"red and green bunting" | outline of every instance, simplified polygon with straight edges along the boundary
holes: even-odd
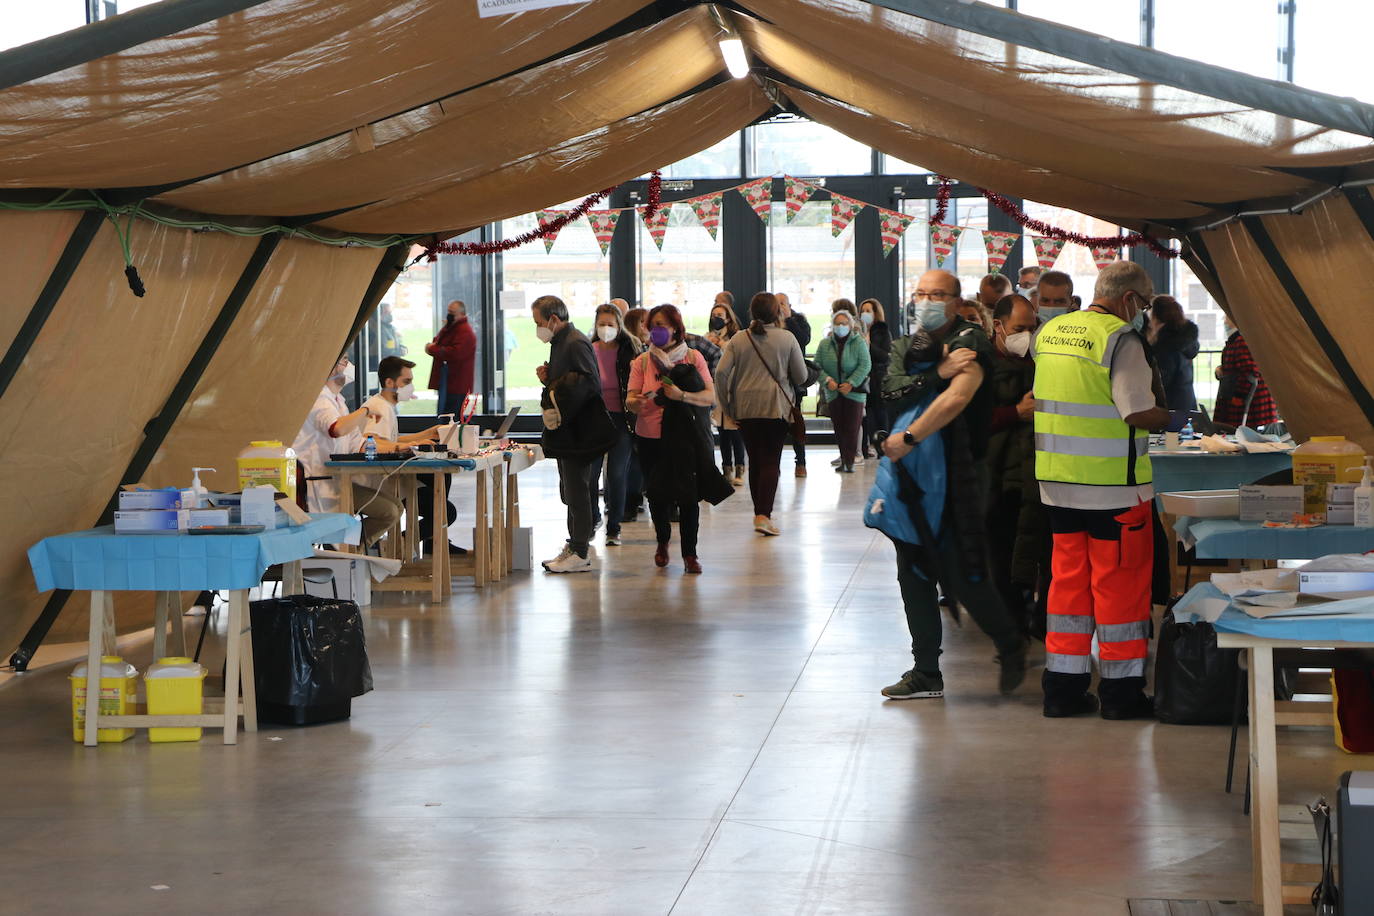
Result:
[[[988,260],[988,273],[1000,273],[1012,251],[1021,238],[1019,233],[985,230],[983,234]]]
[[[931,241],[937,267],[943,267],[945,260],[952,255],[957,248],[959,238],[964,230],[960,227],[939,223],[931,223],[929,227]]]
[[[773,179],[769,177],[755,180],[741,186],[736,189],[754,211],[761,221],[766,225],[770,222],[773,188]]]
[[[687,201],[703,227],[707,230],[713,240],[717,239],[717,233],[720,222],[723,197],[723,191],[705,196],[691,199]]]
[[[1120,255],[1120,248],[1116,245],[1101,245],[1099,246],[1091,246],[1091,251],[1094,262],[1100,272],[1106,265],[1118,260]]]
[[[910,224],[915,221],[915,218],[898,212],[877,207],[880,218],[880,230],[883,243],[883,253],[884,257],[888,256]]]
[[[557,210],[541,210],[536,213],[536,219],[541,230],[547,229],[550,223],[557,219],[562,212]],[[556,240],[559,233],[555,231],[543,238],[544,246],[546,250],[546,254],[550,252]]]
[[[657,247],[661,252],[672,204],[664,202],[653,217],[645,217],[646,208],[639,208],[639,214]]]
[[[586,216],[599,245],[602,256],[606,255],[620,215],[621,210],[604,210],[600,211],[588,211]]]
[[[831,209],[831,231],[833,237],[838,237],[867,205],[862,202],[832,192]]]
[[[1039,266],[1046,270],[1052,269],[1065,244],[1063,240],[1049,238],[1038,236],[1031,236]]]
[[[808,182],[788,176],[784,176],[784,202],[787,214],[786,222],[790,224],[806,202],[814,194],[815,186]]]

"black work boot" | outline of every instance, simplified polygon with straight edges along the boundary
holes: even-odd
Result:
[[[1103,719],[1118,720],[1154,718],[1154,699],[1144,694],[1145,678],[1141,677],[1101,678],[1099,684],[1099,693],[1102,705],[1101,714]]]
[[[1049,718],[1063,718],[1092,713],[1098,710],[1097,698],[1088,692],[1091,682],[1091,674],[1068,674],[1046,670],[1042,676],[1042,686],[1044,693],[1043,716]]]

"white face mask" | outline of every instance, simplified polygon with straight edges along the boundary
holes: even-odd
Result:
[[[539,326],[536,330],[537,339],[544,343],[550,343],[555,333],[551,329],[545,326]]]
[[[350,384],[355,381],[355,368],[350,362],[340,371],[336,371],[330,378],[341,380],[344,385]]]
[[[619,331],[615,326],[603,325],[598,328],[597,332],[598,336],[602,342],[609,344],[615,341],[619,335]]]
[[[410,383],[400,388],[396,389],[397,402],[403,402],[411,400],[415,398],[414,390],[414,384]]]
[[[1023,331],[1008,335],[1004,339],[1004,344],[1008,353],[1022,358],[1027,357],[1032,339],[1031,331]]]
[[[861,322],[866,326],[871,326],[875,320],[875,315],[871,312],[865,312],[860,315]]]
[[[1028,296],[1037,289],[1037,284],[1032,284],[1028,285],[1024,284],[1018,287],[1019,291],[1024,295]]]

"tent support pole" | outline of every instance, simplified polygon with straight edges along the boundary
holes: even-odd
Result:
[[[1252,239],[1335,370],[1361,409],[1370,425],[1374,428],[1374,399],[1346,357],[1338,342],[1328,329],[1259,217],[1244,217],[1242,222]]]
[[[0,398],[4,395],[94,239],[104,219],[104,214],[96,209],[82,215],[51,272],[49,277],[0,362]]]
[[[264,270],[281,239],[280,233],[272,233],[261,238],[217,316],[159,412],[144,428],[144,438],[121,477],[120,486],[138,481],[146,471],[199,382]],[[61,612],[71,592],[57,589],[10,659],[15,671],[24,670]],[[117,505],[118,491],[117,487],[96,524],[108,524]]]

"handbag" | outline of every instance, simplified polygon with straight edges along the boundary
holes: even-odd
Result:
[[[805,418],[799,406],[794,402],[793,397],[782,384],[767,362],[753,337],[752,331],[746,331],[749,341],[769,375],[791,405],[788,421],[791,434],[796,444],[801,445],[805,443],[806,433]]]

